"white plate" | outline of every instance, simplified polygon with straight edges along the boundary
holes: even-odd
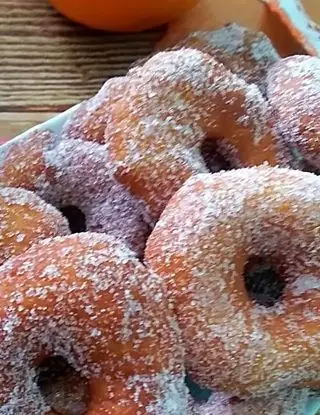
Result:
[[[73,107],[61,114],[43,123],[38,125],[19,135],[12,140],[4,144],[0,147],[4,148],[9,147],[13,143],[19,141],[23,141],[29,134],[35,130],[42,130],[49,129],[57,133],[61,131],[63,125],[69,116],[75,111],[78,105]],[[319,410],[320,412],[320,398],[318,399],[312,399],[309,403],[305,415],[316,415]]]
[[[0,146],[2,148],[10,147],[11,144],[18,141],[22,141],[31,133],[36,130],[44,130],[48,129],[54,132],[59,133],[61,130],[63,125],[70,115],[77,109],[80,104],[79,104],[72,107],[66,111],[54,117],[43,123],[39,124],[20,134],[11,140],[1,145]]]

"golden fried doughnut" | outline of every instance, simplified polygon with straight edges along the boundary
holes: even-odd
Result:
[[[281,414],[300,415],[309,413],[306,410],[308,401],[312,393],[306,389],[291,389],[282,391],[270,396],[249,399],[249,400],[240,401],[232,400],[231,405],[232,415],[277,415]]]
[[[290,388],[271,395],[243,400],[231,396],[227,394],[215,391],[210,396],[207,401],[194,403],[194,415],[277,415],[282,414],[299,415],[306,414],[307,403],[313,394],[310,390],[304,389],[294,389]]]
[[[3,185],[13,187],[22,187],[28,190],[36,190],[38,184],[40,184],[43,177],[45,167],[43,157],[43,148],[53,145],[56,138],[52,132],[48,130],[42,131],[35,131],[29,135],[26,139],[18,141],[13,141],[0,148],[0,185]]]
[[[299,153],[316,169],[320,170],[320,109],[319,105],[320,99],[320,59],[317,57],[303,56],[292,56],[281,60],[269,69],[268,78],[268,97],[275,111],[278,123],[278,128],[286,145]]]
[[[208,171],[201,155],[201,146],[208,137],[217,142],[229,159],[233,167],[258,165],[264,162],[274,165],[280,163],[280,154],[270,118],[269,105],[262,96],[256,85],[248,84],[237,76],[226,69],[224,65],[208,55],[194,49],[185,49],[176,51],[163,52],[154,56],[141,67],[134,68],[129,73],[130,79],[123,93],[123,97],[108,106],[109,117],[106,130],[106,143],[112,160],[119,166],[115,174],[118,180],[130,189],[138,198],[142,198],[151,208],[153,214],[157,217],[173,194],[191,174]]]
[[[269,40],[264,34],[247,29],[236,24],[230,24],[216,31],[205,31],[192,33],[185,39],[176,45],[173,49],[192,48],[200,50],[207,53],[223,64],[232,72],[249,83],[257,83],[262,91],[265,92],[265,76],[268,68],[280,58]],[[109,79],[94,97],[82,103],[66,122],[63,128],[62,136],[67,139],[72,138],[104,143],[104,133],[108,120],[108,109],[111,101],[119,100],[123,96],[125,85],[129,80],[129,76]],[[148,60],[150,56],[134,63],[133,67],[140,65]]]
[[[162,215],[148,241],[145,255],[147,264],[165,280],[173,306],[176,312],[187,350],[187,367],[195,381],[205,387],[222,389],[235,396],[264,395],[294,386],[303,387],[313,387],[320,384],[320,269],[319,265],[320,247],[320,178],[313,174],[294,170],[266,167],[255,167],[210,175],[204,174],[190,178],[171,200]],[[281,295],[277,302],[267,306],[259,304],[246,289],[245,274],[250,262],[260,257],[271,264],[284,284]]]
[[[226,66],[229,70],[245,80],[248,83],[256,83],[264,93],[265,91],[265,79],[269,67],[280,59],[279,55],[266,35],[243,27],[233,23],[225,26],[215,31],[201,31],[192,33],[177,45],[174,49],[189,48],[194,48],[207,53]]]
[[[104,133],[108,117],[108,108],[110,100],[114,101],[121,98],[124,84],[129,80],[125,77],[114,77],[105,82],[105,83],[96,95],[88,100],[80,104],[79,106],[66,122],[63,127],[62,132],[62,137],[66,139],[79,139],[97,142],[103,144],[104,142]]]
[[[60,213],[53,207],[47,204],[32,192],[22,189],[4,187],[0,187],[0,265],[2,264],[12,256],[17,255],[25,251],[34,243],[46,238],[51,237],[68,234],[69,230],[67,222]]]
[[[207,402],[197,403],[194,406],[194,415],[277,415],[281,414],[300,415],[305,414],[309,398],[312,393],[305,389],[288,389],[272,395],[244,400],[230,397],[229,395],[217,392],[213,392]]]
[[[111,162],[105,146],[92,142],[85,142],[81,140],[61,140],[49,132],[38,132],[26,138],[24,142],[12,143],[9,148],[0,149],[0,184],[6,186],[22,187],[33,190],[42,198],[64,212],[69,206],[78,209],[83,216],[83,223],[70,223],[73,232],[89,231],[113,234],[120,237],[142,257],[146,240],[153,226],[147,207],[144,202],[131,195],[127,189],[117,181],[114,175],[115,168]]]
[[[207,401],[199,403],[200,402],[194,403],[194,415],[234,415],[230,403],[230,396],[224,393],[213,392]]]
[[[0,366],[2,374],[0,378],[0,412],[9,414],[12,408],[19,415],[46,415],[50,411],[39,390],[35,377],[36,368],[49,356],[61,356],[88,382],[90,395],[86,415],[189,415],[187,390],[184,384],[183,352],[176,323],[169,310],[162,280],[148,271],[127,248],[115,239],[101,234],[85,233],[76,235],[48,239],[32,247],[29,251],[6,262],[1,268],[0,295]]]

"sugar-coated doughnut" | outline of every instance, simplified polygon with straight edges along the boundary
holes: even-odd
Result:
[[[153,221],[144,202],[131,195],[127,189],[117,181],[114,175],[115,167],[111,162],[105,146],[92,142],[85,142],[81,140],[62,140],[47,132],[33,134],[27,138],[25,142],[12,144],[9,150],[5,150],[5,157],[0,158],[0,184],[8,186],[25,187],[34,191],[42,198],[59,209],[68,206],[73,206],[79,209],[85,216],[84,230],[113,234],[121,238],[142,257],[146,240],[153,226]],[[24,155],[24,151],[28,151],[27,164]],[[43,137],[47,137],[44,142]]]
[[[320,58],[307,56],[292,56],[279,61],[270,68],[268,74],[268,98],[274,109],[278,124],[278,128],[285,143],[293,149],[299,152],[315,169],[320,170],[320,109],[319,105],[320,99]]]
[[[189,414],[187,389],[184,383],[183,352],[176,322],[169,309],[162,280],[147,270],[125,246],[113,238],[100,234],[85,233],[48,239],[32,247],[29,251],[6,262],[0,269],[0,336],[1,340],[0,357],[0,414],[43,415],[51,412],[39,390],[35,375],[37,368],[43,360],[51,356],[61,356],[89,383],[89,400],[86,415],[147,415],[182,415]]]
[[[114,177],[115,168],[110,162],[105,146],[94,143],[76,140],[61,141],[55,148],[44,153],[48,185],[43,187],[43,197],[51,201],[56,206],[75,206],[81,210],[85,216],[86,230],[91,231],[112,234],[126,242],[129,247],[142,256],[147,238],[153,226],[153,222],[148,213],[147,207],[143,201],[136,198],[122,185]]]
[[[50,130],[39,131],[38,130],[31,133],[23,140],[17,141],[13,140],[13,141],[0,148],[0,185],[3,185],[13,187],[22,187],[28,190],[34,191],[41,182],[44,173],[45,167],[43,163],[43,148],[53,146],[56,140],[55,136]]]
[[[184,49],[156,54],[142,66],[132,69],[127,77],[110,80],[96,98],[79,109],[67,124],[61,138],[51,139],[53,144],[45,142],[44,148],[57,147],[57,140],[64,142],[79,135],[80,141],[96,141],[101,144],[100,133],[105,127],[105,158],[110,159],[114,179],[126,189],[129,198],[134,199],[145,205],[152,223],[157,219],[170,198],[189,176],[195,173],[208,172],[208,164],[202,151],[206,141],[215,142],[218,151],[232,167],[250,166],[267,162],[273,165],[281,163],[283,155],[274,131],[269,106],[256,85],[250,84],[231,72],[214,58],[196,49]],[[27,182],[28,188],[43,188],[48,170],[43,153],[29,151],[25,142],[24,149],[37,157],[26,165],[21,152],[17,154],[11,149],[0,169],[4,171],[4,184],[13,186],[12,181],[23,181],[15,178],[20,175],[26,177],[29,166],[37,168],[38,178],[32,171]],[[18,162],[26,169],[10,167]],[[219,161],[213,170],[221,169]],[[138,242],[140,251],[143,243]]]
[[[224,393],[215,392],[209,397],[208,401],[203,402],[199,403],[195,403],[193,410],[195,415],[233,415],[232,409],[230,403],[230,396]]]
[[[176,45],[172,50],[178,50],[184,48],[198,49],[212,56],[218,61],[222,63],[231,71],[249,83],[256,83],[264,93],[265,91],[265,78],[268,68],[280,58],[278,54],[267,37],[262,33],[253,31],[234,23],[225,26],[218,30],[191,33],[188,37]],[[108,80],[94,97],[82,103],[66,122],[63,128],[62,135],[65,139],[73,138],[104,143],[104,131],[108,122],[108,109],[111,101],[122,100],[125,86],[132,74],[128,76],[112,78]],[[133,67],[144,64],[151,56],[134,63]]]
[[[304,387],[320,387],[320,269],[319,265],[320,245],[320,178],[313,174],[293,170],[261,166],[210,175],[206,174],[194,176],[173,196],[148,240],[145,256],[147,264],[164,279],[181,328],[187,351],[186,363],[192,377],[202,386],[224,390],[233,395],[242,397],[263,395],[293,386]],[[245,268],[256,258],[264,259],[273,266],[285,284],[280,299],[270,307],[258,304],[247,292],[245,282]]]
[[[161,212],[172,195],[191,174],[208,171],[201,155],[201,146],[208,137],[219,143],[233,167],[257,165],[266,161],[273,165],[280,163],[277,142],[271,125],[269,107],[256,85],[248,84],[212,57],[195,49],[180,50],[158,53],[141,66],[130,70],[130,80],[127,84],[122,98],[109,105],[109,119],[106,130],[106,143],[113,161],[119,165],[116,175],[119,181],[129,187],[132,193],[141,198],[150,206],[155,216]]]
[[[277,62],[280,58],[268,37],[262,33],[251,30],[234,23],[225,26],[215,31],[201,31],[192,33],[178,44],[174,49],[180,49],[184,47],[197,49],[209,54],[225,65],[229,70],[245,80],[248,83],[256,83],[264,93],[266,85],[265,80],[268,68],[273,64]]]
[[[306,413],[307,404],[310,397],[310,391],[303,389],[288,389],[265,397],[253,398],[246,400],[240,400],[229,396],[229,395],[217,392],[213,392],[207,402],[196,403],[194,407],[194,415],[279,415],[301,415]]]
[[[69,234],[68,222],[63,218],[62,214],[53,207],[47,204],[32,192],[22,189],[4,187],[0,188],[0,265],[2,264],[12,256],[17,255],[24,252],[33,244],[45,238]]]
[[[104,133],[108,118],[108,107],[111,98],[114,101],[121,98],[124,84],[129,80],[125,77],[117,77],[108,79],[96,95],[88,100],[80,104],[79,106],[66,122],[63,127],[62,132],[62,137],[66,139],[79,139],[97,142],[103,144],[104,142]]]
[[[283,415],[302,415],[306,414],[307,404],[310,397],[310,391],[306,389],[291,389],[291,388],[266,397],[253,398],[248,400],[240,401],[234,400],[236,399],[231,400],[230,404],[232,415]]]

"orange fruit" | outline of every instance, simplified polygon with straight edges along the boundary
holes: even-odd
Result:
[[[299,24],[308,28],[308,32],[312,32],[312,38],[318,38],[318,44],[320,45],[320,36],[316,34],[320,30],[308,19],[301,6],[305,6],[311,17],[315,22],[320,20],[320,0],[303,0],[301,4],[298,0],[270,0],[266,1],[256,0],[227,0],[223,2],[219,2],[216,0],[200,0],[195,7],[187,11],[176,20],[170,23],[166,34],[157,46],[158,50],[170,47],[178,42],[185,37],[188,33],[199,30],[214,30],[219,28],[223,25],[231,22],[235,22],[241,25],[255,30],[264,32],[271,40],[282,56],[304,53],[317,54],[316,50],[309,44],[308,33],[303,33],[302,29],[295,26],[294,18],[291,14],[299,15]],[[320,54],[320,46],[317,53]]]
[[[194,6],[198,0],[49,0],[55,8],[70,19],[92,28],[113,31],[123,31],[127,32],[140,31],[162,25],[171,21],[177,18],[186,11]]]

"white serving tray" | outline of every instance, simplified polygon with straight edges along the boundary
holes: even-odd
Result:
[[[77,109],[78,105],[75,106],[47,121],[36,126],[17,136],[13,139],[6,143],[1,146],[0,147],[5,148],[18,141],[22,141],[32,132],[36,130],[42,130],[49,129],[58,134],[61,130],[63,125],[69,116]],[[308,405],[305,415],[317,415],[318,411],[320,411],[320,398],[318,399],[311,399]]]

